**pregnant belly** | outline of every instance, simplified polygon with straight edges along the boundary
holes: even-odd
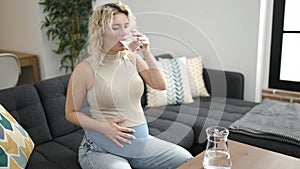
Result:
[[[120,156],[133,158],[134,157],[138,157],[146,146],[148,141],[149,141],[150,135],[149,137],[149,132],[147,124],[142,124],[142,125],[131,127],[129,127],[135,130],[135,132],[133,133],[128,133],[133,135],[137,138],[135,139],[128,139],[131,141],[131,145],[123,142],[119,142],[125,147],[122,147],[122,148],[118,146],[111,140],[104,135],[102,133],[91,130],[86,130],[86,135],[98,146],[104,150],[110,153],[115,154]]]

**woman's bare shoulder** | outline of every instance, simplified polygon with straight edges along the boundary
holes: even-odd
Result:
[[[79,63],[75,68],[72,73],[73,79],[75,78],[79,81],[83,82],[87,82],[87,88],[90,88],[92,86],[94,79],[94,73],[90,64],[86,61],[83,61]]]
[[[81,75],[83,75],[87,73],[91,73],[93,72],[90,64],[86,61],[83,61],[81,62],[77,65],[76,66],[74,70],[73,69],[73,73],[75,73],[79,75],[83,74]]]

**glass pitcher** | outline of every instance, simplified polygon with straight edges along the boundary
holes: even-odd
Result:
[[[203,167],[206,169],[231,169],[232,164],[230,159],[230,155],[227,143],[227,139],[229,134],[229,130],[227,128],[219,126],[213,126],[206,129],[207,139],[207,143],[206,150],[204,156],[203,163]]]

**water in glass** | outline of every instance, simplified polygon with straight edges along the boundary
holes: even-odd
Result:
[[[142,44],[141,42],[137,40],[137,38],[133,36],[130,36],[125,39],[123,39],[120,41],[126,49],[132,52],[135,52],[138,48],[142,48]]]

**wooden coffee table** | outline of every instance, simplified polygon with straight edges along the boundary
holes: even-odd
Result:
[[[256,147],[241,143],[235,141],[229,140],[228,143],[229,149],[231,156],[232,165],[232,169],[300,169],[300,159],[285,155],[274,152]],[[179,167],[178,169],[204,169],[202,164],[203,156],[205,151],[198,155],[188,162]]]

